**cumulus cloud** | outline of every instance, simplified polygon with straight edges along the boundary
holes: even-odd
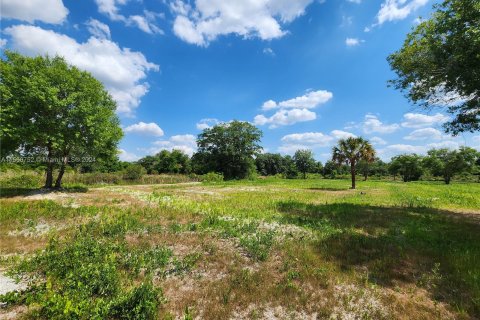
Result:
[[[212,118],[205,118],[207,119],[202,119],[196,124],[196,128],[199,130],[202,130],[210,128],[220,123],[218,119]]]
[[[11,46],[20,52],[31,56],[41,54],[58,55],[62,56],[70,63],[83,70],[91,72],[94,77],[101,81],[117,103],[117,111],[131,116],[134,109],[140,104],[140,100],[148,91],[148,82],[142,82],[146,77],[146,73],[151,70],[158,71],[159,65],[148,62],[142,53],[133,51],[127,48],[121,48],[115,43],[107,39],[92,37],[83,43],[78,43],[74,38],[35,26],[17,25],[5,29],[5,33],[11,36]]]
[[[411,133],[404,137],[405,140],[439,140],[443,137],[440,131],[436,129],[432,128],[424,128],[422,129],[418,129],[411,132]]]
[[[412,153],[421,154],[425,153],[428,149],[424,146],[420,146],[405,144],[392,144],[394,145],[389,145],[382,149],[377,149],[377,153],[381,159],[389,161],[392,157],[402,154],[408,154]]]
[[[330,134],[326,134],[319,132],[294,133],[285,136],[281,139],[282,145],[278,149],[279,152],[290,154],[300,149],[313,149],[331,146],[336,140],[343,139],[351,137],[357,137],[352,133],[340,130],[333,130]]]
[[[163,34],[163,32],[156,24],[156,19],[162,14],[155,13],[144,9],[144,15],[133,15],[127,16],[120,14],[119,6],[125,5],[128,0],[95,0],[98,7],[98,11],[106,15],[113,21],[120,21],[124,22],[128,26],[136,26],[141,30],[147,33],[152,34]]]
[[[392,133],[398,130],[400,126],[397,124],[385,124],[380,121],[377,116],[369,114],[367,114],[363,123],[362,124],[362,128],[363,132],[367,134],[376,133],[380,133],[385,134]]]
[[[358,46],[359,45],[363,42],[365,41],[363,40],[361,40],[357,38],[346,38],[345,43],[348,47]]]
[[[278,108],[303,108],[310,109],[318,107],[318,106],[327,102],[333,98],[333,93],[325,90],[319,90],[317,91],[312,91],[308,92],[304,95],[287,100],[278,102],[278,103],[273,100],[268,100],[262,105],[262,109],[266,111]]]
[[[294,109],[288,110],[282,109],[273,114],[270,118],[263,115],[259,115],[255,116],[254,121],[254,125],[261,125],[270,124],[269,128],[275,128],[280,126],[291,125],[300,122],[310,121],[316,119],[316,113],[308,110],[309,109]]]
[[[160,140],[153,143],[156,146],[151,148],[147,150],[151,154],[155,154],[163,150],[168,150],[170,151],[175,150],[179,150],[191,156],[197,149],[196,136],[189,134],[182,135],[176,135],[172,136],[167,140]]]
[[[440,149],[445,148],[453,150],[457,149],[460,147],[460,143],[456,142],[458,141],[449,140],[445,140],[445,141],[438,142],[427,144],[428,149],[433,149],[431,148]]]
[[[155,123],[148,123],[141,122],[134,124],[127,127],[123,130],[127,133],[133,133],[150,136],[163,136],[164,134],[163,130]]]
[[[291,21],[304,14],[306,7],[314,0],[269,0],[261,1],[241,0],[235,1],[213,0],[197,0],[193,6],[188,1],[176,0],[171,2],[170,9],[176,17],[173,28],[175,34],[181,39],[189,43],[204,46],[221,35],[234,34],[246,38],[257,37],[263,40],[268,40],[282,37],[287,32],[282,29],[282,25]]]
[[[109,26],[95,19],[91,18],[86,22],[87,28],[91,35],[99,39],[110,39],[111,35]]]
[[[417,128],[428,127],[441,124],[449,120],[449,117],[444,115],[440,113],[436,113],[435,115],[430,115],[415,113],[408,113],[403,115],[404,121],[401,123],[402,127],[411,128]]]
[[[281,140],[283,143],[290,144],[315,145],[313,146],[325,146],[329,145],[333,138],[320,132],[307,132],[305,133],[297,133],[291,134],[284,136]]]
[[[376,25],[380,25],[384,23],[399,20],[403,20],[413,12],[426,4],[427,4],[428,0],[386,0],[382,5],[376,17]]]
[[[7,41],[6,39],[0,39],[0,48],[3,48],[5,45],[6,47]]]
[[[131,153],[123,149],[119,149],[119,158],[121,161],[125,161],[130,162],[136,161],[140,159],[140,157],[133,153]]]
[[[379,137],[373,137],[368,140],[374,145],[385,145],[388,143],[385,140]]]
[[[353,133],[345,131],[339,130],[334,130],[332,131],[331,132],[331,136],[338,140],[339,139],[345,139],[351,137],[357,137]]]
[[[22,20],[32,23],[36,21],[40,21],[53,24],[59,24],[64,22],[68,14],[68,9],[63,4],[62,0],[27,0],[29,1],[21,0],[2,0],[0,13],[2,18]]]

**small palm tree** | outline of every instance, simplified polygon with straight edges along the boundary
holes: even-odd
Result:
[[[350,166],[351,171],[352,189],[356,188],[356,182],[355,178],[356,174],[356,164],[361,160],[369,162],[373,162],[375,157],[375,151],[370,143],[366,140],[360,137],[357,138],[352,137],[345,139],[339,140],[338,145],[333,148],[333,153],[332,160],[340,164],[344,163]]]

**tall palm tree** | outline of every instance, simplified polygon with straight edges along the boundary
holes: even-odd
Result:
[[[375,157],[375,151],[370,143],[366,140],[360,137],[351,137],[339,140],[338,145],[333,148],[332,160],[340,164],[344,163],[350,166],[351,171],[352,189],[356,189],[356,164],[361,160],[369,162],[373,162]]]

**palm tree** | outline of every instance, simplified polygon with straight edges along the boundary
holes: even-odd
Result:
[[[350,166],[351,171],[352,189],[356,188],[355,178],[356,174],[356,164],[361,160],[369,162],[373,162],[375,157],[375,151],[370,143],[366,140],[360,137],[350,137],[348,138],[339,140],[338,145],[333,148],[333,153],[332,160],[340,164],[344,163]]]

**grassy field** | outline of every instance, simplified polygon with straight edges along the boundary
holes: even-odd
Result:
[[[390,181],[360,181],[357,190],[349,190],[349,180],[287,180],[270,178],[252,181],[106,186],[91,188],[78,188],[56,193],[29,192],[16,195],[14,188],[0,198],[0,271],[2,275],[21,280],[23,292],[4,294],[0,300],[6,302],[0,310],[0,316],[69,319],[113,318],[208,319],[475,319],[480,317],[480,183],[456,183],[449,185],[431,182],[406,183]]]

